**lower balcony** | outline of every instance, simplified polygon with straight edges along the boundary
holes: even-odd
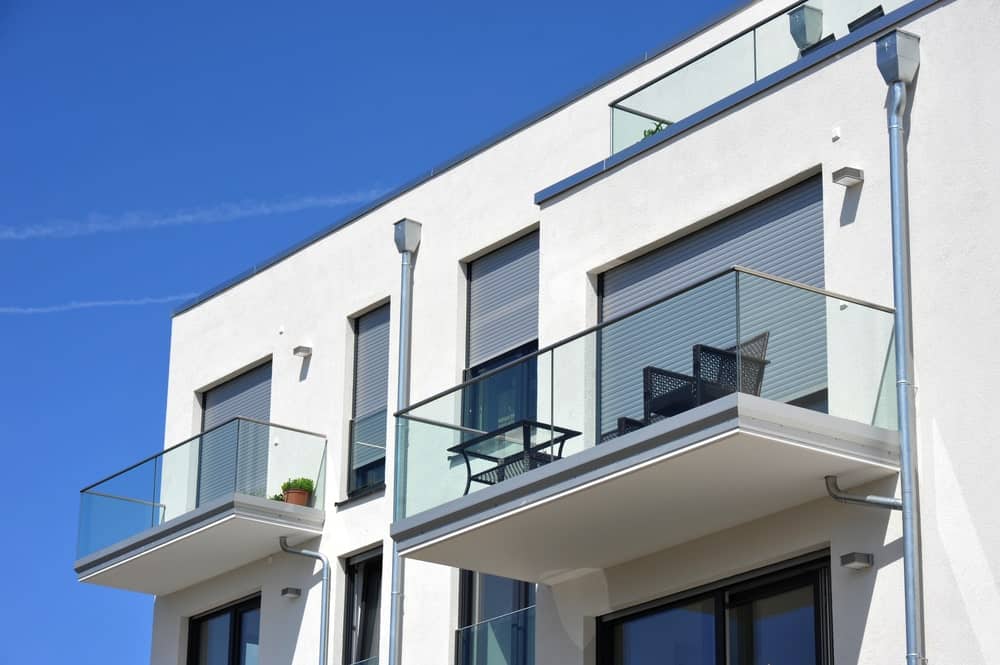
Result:
[[[398,515],[391,531],[403,556],[527,581],[554,583],[580,573],[613,566],[825,496],[824,475],[838,475],[842,486],[851,487],[898,473],[891,310],[738,267],[401,411],[401,478],[397,489]]]
[[[456,630],[456,663],[460,665],[535,665],[535,606],[529,607]]]
[[[280,550],[279,537],[287,537],[293,545],[321,534],[324,521],[323,502],[326,441],[321,435],[238,417],[166,450],[81,491],[77,560],[74,566],[80,581],[158,595],[170,593],[217,576]],[[313,487],[304,506],[282,501],[282,484],[291,479],[303,479]]]

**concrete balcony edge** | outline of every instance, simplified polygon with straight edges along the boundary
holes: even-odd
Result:
[[[393,523],[390,531],[403,556],[516,511],[545,502],[662,457],[694,449],[738,431],[753,433],[793,445],[807,447],[895,471],[899,467],[898,433],[746,394],[732,394],[673,417],[666,419],[499,484],[488,487]]]
[[[325,512],[319,509],[294,505],[243,494],[232,494],[219,499],[77,560],[73,565],[80,581],[87,581],[164,547],[173,545],[200,532],[234,520],[255,523],[287,531],[292,538],[301,541],[321,535],[325,519]],[[276,538],[272,550],[280,550]]]

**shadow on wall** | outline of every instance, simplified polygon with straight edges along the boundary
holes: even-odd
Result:
[[[850,530],[849,542],[845,538],[831,553],[831,575],[833,579],[834,607],[834,634],[844,637],[835,644],[835,656],[837,663],[860,663],[862,643],[869,623],[876,582],[883,568],[897,564],[901,567],[903,550],[901,537],[886,543],[886,536],[893,511],[886,509],[841,504],[837,503],[835,508],[841,511],[849,523],[857,522],[858,528]],[[853,551],[873,554],[874,567],[855,571],[840,566],[840,556]],[[898,480],[894,477],[867,484],[860,492],[885,496],[894,496]],[[892,620],[902,623],[903,618],[901,614]],[[900,634],[900,649],[904,645]],[[901,583],[902,577],[901,570],[898,577]]]
[[[842,227],[855,223],[864,184],[863,182],[857,185],[846,187],[840,215],[840,224]]]
[[[901,567],[902,541],[890,535],[891,511],[840,504],[829,498],[822,499],[691,541],[652,555],[604,570],[591,571],[551,587],[539,586],[536,634],[546,638],[538,641],[536,662],[581,662],[587,665],[596,663],[596,618],[608,613],[667,598],[684,591],[829,547],[834,610],[833,616],[836,662],[845,664],[861,662],[861,650],[873,605],[876,583],[882,579],[879,605],[885,605],[885,593],[894,593],[902,572],[881,570],[893,566]],[[850,552],[872,553],[874,567],[857,571],[840,566],[840,556]],[[893,496],[898,481],[894,476],[851,491]],[[901,616],[883,618],[891,625],[903,623]]]
[[[322,573],[317,561],[296,555],[281,553],[274,556],[283,558],[281,570],[271,593],[275,596],[268,605],[277,610],[269,615],[262,614],[262,627],[267,624],[268,630],[279,633],[268,642],[275,647],[267,660],[262,658],[261,662],[291,663],[295,661],[297,648],[301,641],[307,601],[313,608],[309,620],[315,622],[315,627],[309,626],[305,632],[309,639],[301,643],[314,652],[306,655],[299,654],[300,658],[312,663],[318,655],[319,643],[319,604],[322,585]],[[285,598],[280,595],[280,590],[286,587],[296,587],[301,589],[301,596],[297,598]],[[295,546],[299,548],[316,549],[314,541]]]

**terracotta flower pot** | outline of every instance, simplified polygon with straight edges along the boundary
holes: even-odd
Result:
[[[284,500],[286,503],[303,506],[308,506],[311,498],[311,492],[300,489],[291,489],[283,491]]]

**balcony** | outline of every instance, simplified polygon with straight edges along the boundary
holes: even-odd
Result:
[[[612,103],[612,153],[616,153],[683,120],[741,90],[795,63],[808,54],[856,30],[865,24],[905,5],[907,0],[847,0],[830,1],[810,0],[801,3],[759,24]]]
[[[530,581],[552,583],[577,571],[605,568],[825,496],[824,475],[838,475],[846,487],[893,475],[898,469],[891,310],[742,268],[735,268],[400,411],[402,438],[396,521],[391,529],[403,556]]]
[[[159,453],[81,491],[76,571],[80,581],[159,595],[175,591],[230,571],[280,550],[278,538],[285,536],[294,544],[321,535],[324,520],[323,501],[326,442],[324,436],[238,417]],[[300,506],[269,498],[281,493],[281,484],[290,478],[312,479],[316,485],[309,506]]]
[[[461,665],[534,665],[535,647],[535,607],[531,606],[499,617],[456,630],[457,663]]]

